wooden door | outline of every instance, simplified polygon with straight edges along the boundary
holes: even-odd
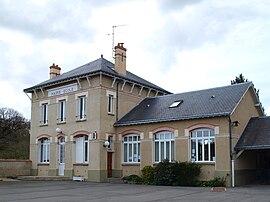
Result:
[[[107,177],[112,177],[112,152],[107,152]]]

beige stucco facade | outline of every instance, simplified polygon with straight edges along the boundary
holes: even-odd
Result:
[[[122,81],[115,82],[113,77],[99,75],[88,78],[81,78],[78,82],[67,83],[49,88],[35,91],[32,95],[31,141],[30,158],[32,161],[32,175],[51,176],[58,175],[59,161],[59,145],[58,141],[60,137],[65,137],[65,168],[64,175],[70,177],[74,175],[79,175],[84,176],[86,180],[96,181],[101,182],[107,180],[107,148],[103,146],[105,141],[110,135],[112,138],[112,143],[110,151],[113,159],[112,164],[112,171],[114,176],[122,177],[122,170],[118,169],[119,160],[116,160],[116,151],[120,151],[117,144],[115,132],[113,125],[117,118],[121,118],[126,113],[136,105],[144,98],[148,96],[155,96],[163,94],[157,91],[151,90],[143,86],[134,85],[133,83]],[[80,135],[87,135],[89,138],[89,162],[82,164],[75,163],[75,138]],[[38,140],[45,137],[50,139],[50,163],[39,163]],[[77,98],[81,95],[86,95],[86,119],[81,121],[76,120]],[[57,120],[58,101],[62,99],[66,99],[66,121],[60,124]],[[74,85],[78,86],[76,91],[64,94],[53,96],[48,96],[48,92],[53,89],[62,88],[70,85]],[[40,124],[41,108],[42,103],[48,103],[48,124]],[[108,112],[108,96],[113,95],[113,101],[112,112]],[[116,101],[117,87],[118,89],[118,113],[116,113]],[[92,135],[95,131],[98,134],[96,139],[93,139]],[[56,128],[61,128],[61,133],[56,132]]]
[[[69,77],[47,85],[26,89],[27,92],[32,94],[31,118],[30,159],[32,163],[31,175],[48,176],[62,175],[67,177],[80,176],[89,181],[102,182],[106,181],[108,177],[121,177],[133,174],[140,175],[142,169],[146,166],[156,166],[155,156],[155,137],[160,132],[166,131],[173,135],[173,143],[168,143],[170,150],[170,158],[174,161],[194,161],[194,153],[192,153],[192,132],[199,129],[208,129],[214,132],[214,137],[209,138],[208,146],[209,156],[206,161],[196,162],[202,166],[200,178],[205,180],[212,179],[216,176],[225,177],[229,187],[234,179],[236,184],[242,184],[248,182],[249,176],[254,174],[256,167],[256,154],[246,151],[235,155],[234,147],[251,117],[257,117],[263,115],[257,104],[258,99],[252,85],[245,93],[230,115],[204,118],[186,118],[182,120],[164,121],[157,121],[153,123],[141,123],[114,127],[114,123],[126,114],[137,105],[146,97],[163,96],[168,92],[154,85],[145,85],[129,79],[125,79],[126,69],[126,49],[119,43],[115,66],[112,73],[102,71],[74,78]],[[132,157],[135,161],[124,160],[124,153],[132,149],[127,149],[127,145],[137,150]],[[50,73],[52,82],[60,74],[61,67],[53,65]],[[135,143],[124,145],[124,138],[132,136],[136,139]],[[236,121],[241,124],[232,125]],[[235,178],[232,176],[234,170]],[[59,119],[59,112],[62,118]]]

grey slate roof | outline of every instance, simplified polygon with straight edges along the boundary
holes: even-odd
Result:
[[[166,94],[170,94],[171,93],[162,88],[128,71],[127,70],[126,75],[121,75],[117,74],[114,70],[114,64],[111,62],[101,57],[101,58],[76,68],[72,70],[62,74],[52,79],[43,82],[29,88],[23,90],[27,93],[34,91],[32,90],[51,86],[64,82],[72,80],[76,80],[77,77],[81,78],[87,76],[95,75],[100,73],[114,77],[114,76],[118,78],[136,83],[136,84],[146,86],[159,91]]]
[[[235,150],[239,150],[260,149],[269,149],[270,147],[270,119],[269,115],[264,117],[255,117],[250,119],[247,126],[242,134],[235,147]]]
[[[113,126],[119,126],[149,123],[178,120],[183,120],[209,117],[226,116],[230,115],[234,110],[244,95],[251,86],[253,87],[253,83],[249,82],[244,83],[215,88],[196,91],[177,94],[174,94],[157,97],[146,98],[118,121]],[[178,107],[172,108],[168,108],[172,103],[178,100],[184,100]]]

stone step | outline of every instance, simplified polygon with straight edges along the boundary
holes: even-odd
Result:
[[[108,178],[107,181],[108,183],[119,184],[124,184],[124,180],[123,182],[122,178],[116,178],[110,177],[112,178]]]
[[[18,178],[18,180],[29,181],[65,181],[72,180],[71,178],[63,176],[18,176],[17,180]]]

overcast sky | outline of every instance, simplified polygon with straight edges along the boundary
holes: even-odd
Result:
[[[131,0],[127,1],[121,0],[26,0],[0,0],[0,88],[1,94],[0,107],[9,107],[17,110],[30,119],[31,104],[29,99],[22,91],[49,78],[49,66],[54,62],[62,68],[62,73],[99,58],[102,53],[105,59],[112,60],[112,26],[115,26],[115,44],[122,41],[127,49],[127,69],[132,72],[174,93],[179,93],[194,90],[230,85],[230,81],[241,73],[249,80],[253,82],[256,88],[260,90],[260,99],[268,115],[270,115],[270,0],[160,0]]]

